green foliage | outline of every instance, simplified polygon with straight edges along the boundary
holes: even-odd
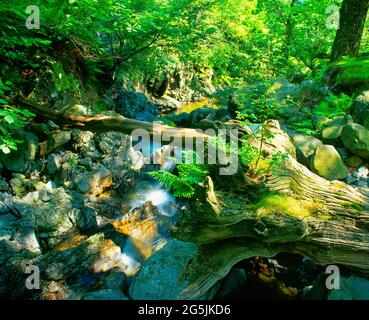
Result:
[[[121,65],[125,74],[141,79],[158,78],[171,72],[181,63],[198,71],[196,77],[201,78],[201,72],[207,68],[215,71],[213,81],[218,86],[241,86],[257,80],[278,76],[292,77],[296,72],[308,74],[314,69],[314,60],[321,58],[329,52],[335,32],[326,27],[326,8],[333,3],[329,0],[316,0],[302,1],[278,0],[282,16],[272,0],[166,0],[127,0],[123,2],[119,0],[35,0],[32,4],[40,7],[41,17],[41,29],[28,30],[23,26],[27,17],[25,9],[30,3],[24,0],[5,1],[0,0],[0,13],[4,18],[0,30],[2,40],[0,46],[0,56],[7,60],[29,67],[42,67],[42,61],[38,57],[45,53],[52,54],[76,54],[81,57],[90,76],[99,74],[101,66],[112,68]]]
[[[351,107],[352,103],[352,98],[343,93],[338,95],[330,94],[323,99],[314,109],[313,111],[315,115],[322,116],[329,118],[333,118],[333,117],[346,115],[349,111]]]
[[[165,185],[165,186],[173,191],[174,196],[184,198],[191,198],[195,194],[197,185],[203,182],[205,178],[208,174],[208,171],[204,165],[199,165],[192,163],[179,163],[177,166],[177,175],[176,175],[164,170],[161,170],[149,173],[153,178],[159,181]]]
[[[77,92],[78,90],[78,84],[73,74],[66,74],[61,63],[57,62],[53,64],[52,69],[52,80],[55,88],[57,92],[61,93],[65,93],[69,91],[73,91]]]
[[[265,144],[269,141],[274,138],[274,136],[265,123],[268,119],[274,118],[281,107],[290,100],[289,98],[282,102],[278,101],[275,97],[275,92],[281,87],[281,83],[275,82],[274,84],[270,84],[265,90],[265,92],[251,100],[252,107],[244,109],[238,112],[238,118],[243,121],[246,126],[250,124],[250,121],[257,121],[261,123],[254,131],[251,135],[253,139],[256,139],[260,141],[258,148],[253,147],[247,142],[243,143],[239,151],[241,158],[241,162],[249,167],[253,174],[263,174],[277,167],[278,164],[287,158],[283,155],[273,155],[271,160],[268,165],[260,167],[261,162],[263,162],[263,149]]]
[[[78,156],[76,155],[72,155],[70,159],[70,163],[73,168],[81,170],[86,170],[86,167],[78,164],[79,162]]]
[[[23,142],[18,140],[14,136],[17,130],[24,128],[28,124],[25,119],[34,116],[31,112],[17,108],[13,106],[10,106],[7,99],[12,92],[12,88],[13,82],[7,81],[3,82],[0,77],[0,148],[1,152],[7,154],[11,152],[11,150],[17,150],[17,144]]]
[[[255,163],[257,159],[259,154],[258,149],[252,146],[249,142],[245,141],[244,141],[239,149],[239,156],[241,161],[243,165],[250,167],[251,166]]]

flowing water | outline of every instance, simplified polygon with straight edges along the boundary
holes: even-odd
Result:
[[[128,207],[128,214],[134,210],[140,207],[149,201],[154,205],[162,216],[169,217],[174,217],[178,211],[176,198],[167,190],[164,185],[159,182],[154,180],[143,173],[138,178],[133,188],[126,194],[124,199]],[[144,226],[143,230],[138,229],[134,234],[129,235],[121,254],[120,260],[124,267],[126,275],[131,276],[135,275],[147,257],[142,253],[146,250],[140,242],[145,242],[147,235],[150,226]],[[151,144],[150,147],[150,152],[147,154],[144,153],[145,158],[161,157],[161,164],[156,167],[159,169],[170,171],[174,169],[175,163],[174,159],[161,154],[162,146]],[[163,243],[150,243],[151,246],[159,247],[165,243],[165,239],[159,237],[158,241]],[[173,155],[180,156],[180,150],[176,150]]]

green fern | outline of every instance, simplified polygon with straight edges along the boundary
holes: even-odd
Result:
[[[167,171],[161,170],[154,172],[149,173],[152,177],[160,182],[173,191],[174,196],[184,198],[191,198],[195,193],[196,189],[196,185],[204,180],[208,173],[208,172],[204,166],[192,164],[186,164],[182,163],[177,165],[178,172],[178,176]]]

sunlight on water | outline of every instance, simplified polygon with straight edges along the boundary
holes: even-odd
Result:
[[[168,192],[161,184],[150,181],[140,181],[136,186],[132,193],[128,194],[128,200],[131,210],[141,206],[146,202],[151,201],[161,214],[167,216],[173,216],[177,213],[176,201],[175,197]]]
[[[170,197],[168,193],[164,190],[153,190],[148,193],[145,199],[145,203],[146,201],[150,201],[156,206],[162,205],[169,200]]]
[[[175,114],[187,113],[191,113],[193,111],[197,109],[204,108],[210,108],[217,109],[220,107],[215,104],[211,103],[213,102],[215,103],[218,101],[210,101],[210,99],[208,98],[206,98],[199,101],[192,102],[185,104],[176,110]]]

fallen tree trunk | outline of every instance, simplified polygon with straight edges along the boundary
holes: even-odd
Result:
[[[167,136],[192,139],[199,138],[205,139],[209,137],[200,131],[195,129],[177,128],[164,125],[160,125],[160,131],[158,132],[152,122],[147,122],[130,119],[118,114],[106,115],[102,114],[92,115],[82,115],[73,113],[73,109],[66,108],[63,110],[55,110],[24,100],[18,101],[18,103],[35,113],[38,117],[53,121],[65,127],[71,127],[89,131],[100,132],[118,131],[130,135],[135,130],[139,129],[146,130],[151,136],[155,134],[164,134]]]
[[[183,298],[196,298],[208,290],[219,280],[226,276],[232,266],[242,260],[256,256],[271,257],[281,252],[297,253],[308,257],[317,263],[323,265],[334,264],[343,265],[360,273],[369,274],[369,194],[365,194],[342,182],[336,181],[328,181],[311,172],[290,155],[278,174],[269,174],[259,185],[259,196],[257,201],[248,203],[246,194],[230,192],[226,190],[215,190],[210,176],[203,186],[203,194],[196,203],[195,214],[190,217],[186,217],[179,223],[174,231],[174,236],[180,240],[193,242],[202,245],[197,258],[188,265],[186,274],[191,284],[183,293]],[[284,148],[277,141],[282,139],[277,135],[274,141],[268,145],[268,152],[273,153]],[[244,185],[246,180],[238,181]]]

